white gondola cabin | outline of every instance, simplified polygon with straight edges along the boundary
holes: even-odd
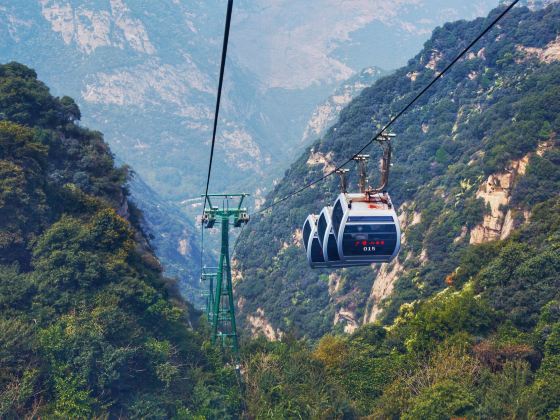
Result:
[[[381,133],[374,138],[383,147],[383,156],[381,162],[381,175],[380,184],[374,188],[369,185],[366,166],[369,155],[356,154],[352,159],[358,163],[359,193],[347,193],[347,169],[339,168],[335,172],[340,175],[341,192],[333,207],[324,207],[318,219],[315,215],[308,216],[303,232],[308,259],[311,267],[348,267],[390,262],[397,256],[401,245],[401,232],[396,212],[386,189],[388,185],[391,157],[391,138],[395,136],[390,133]],[[323,255],[318,255],[321,249]]]
[[[341,193],[335,202],[332,213],[332,222],[334,234],[336,238],[338,252],[341,260],[345,263],[365,262],[370,263],[378,263],[389,262],[395,258],[399,252],[401,243],[400,238],[401,232],[396,212],[387,193]]]

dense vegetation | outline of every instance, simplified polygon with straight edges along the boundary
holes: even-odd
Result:
[[[402,306],[398,316],[389,328],[373,324],[363,326],[351,335],[326,335],[315,345],[307,341],[299,341],[288,335],[280,342],[255,341],[246,347],[247,398],[249,410],[258,417],[289,418],[354,418],[368,415],[372,418],[434,419],[467,418],[559,418],[560,407],[560,199],[556,197],[537,206],[529,223],[507,240],[469,248],[450,287],[428,299]]]
[[[159,265],[136,226],[141,215],[127,204],[126,191],[122,188],[127,176],[127,168],[114,168],[112,156],[100,133],[79,127],[80,111],[71,98],[54,98],[32,69],[16,63],[0,65],[0,330],[0,418],[44,417],[67,418],[116,417],[159,418],[192,416],[225,417],[239,409],[235,373],[203,341],[204,334],[190,327],[198,321],[192,310],[180,297],[175,282],[162,277]]]
[[[543,49],[557,38],[560,31],[560,6],[556,4],[534,13],[525,8],[516,8],[410,110],[395,125],[394,160],[389,191],[404,220],[419,216],[419,222],[405,230],[406,242],[399,256],[402,269],[391,297],[382,302],[384,323],[391,323],[397,316],[402,304],[428,298],[444,288],[446,277],[454,271],[468,251],[471,231],[489,210],[482,200],[475,198],[478,188],[490,174],[505,172],[512,161],[530,154],[527,173],[515,183],[509,204],[516,227],[522,223],[535,205],[557,195],[560,188],[560,164],[556,133],[560,131],[560,63],[541,59],[530,49]],[[352,313],[359,324],[364,320],[372,284],[378,273],[378,268],[346,269],[335,272],[308,269],[296,234],[307,214],[333,202],[338,190],[338,180],[333,178],[275,206],[271,212],[257,216],[245,231],[238,247],[239,267],[244,278],[235,289],[243,297],[242,314],[253,314],[260,307],[274,328],[317,339],[332,330],[336,313],[343,309]],[[319,153],[335,164],[346,159],[368,141],[376,128],[399,110],[449,62],[499,12],[497,8],[488,18],[450,23],[436,29],[422,51],[405,66],[369,87],[343,111],[338,122],[295,162],[267,199],[269,203],[322,176],[325,165],[314,163],[310,156]],[[370,179],[376,181],[377,169],[372,164]],[[333,278],[339,277],[338,287],[333,287]],[[345,324],[339,323],[333,330],[339,331]],[[367,150],[376,156],[377,149]]]
[[[252,314],[261,307],[272,326],[285,332],[280,342],[257,340],[247,343],[244,356],[247,408],[258,417],[447,419],[452,418],[560,418],[560,158],[557,135],[560,130],[560,64],[553,60],[546,62],[524,48],[544,48],[560,34],[560,6],[554,5],[538,12],[517,8],[419,104],[396,125],[395,164],[392,174],[391,195],[401,207],[402,220],[420,220],[405,231],[406,242],[399,258],[402,268],[391,297],[383,302],[383,315],[377,323],[362,326],[350,334],[340,334],[341,324],[333,326],[334,314],[341,308],[353,311],[360,323],[364,319],[365,303],[378,269],[348,269],[334,273],[308,270],[295,232],[308,213],[318,209],[336,195],[337,180],[317,186],[278,206],[249,225],[238,247],[239,264],[243,277],[236,290],[242,297],[241,314]],[[291,167],[268,199],[270,203],[323,174],[323,166],[308,163],[310,154],[320,152],[336,163],[366,142],[377,124],[398,110],[488,22],[481,18],[473,22],[456,22],[437,29],[421,53],[404,68],[374,84],[344,110],[337,124]],[[511,210],[515,229],[507,238],[469,246],[470,232],[490,210],[475,194],[490,174],[507,172],[512,161],[528,157],[526,172],[514,181],[507,210]],[[342,285],[331,282],[338,275]]]

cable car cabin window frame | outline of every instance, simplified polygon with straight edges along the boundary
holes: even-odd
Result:
[[[344,215],[344,211],[340,197],[339,197],[335,203],[334,207],[333,205],[332,220],[333,230],[336,238],[338,238],[338,234]]]
[[[316,215],[309,215],[306,219],[302,228],[302,236],[304,248],[307,250],[309,238],[310,238],[312,231],[312,223],[314,223],[314,219],[312,218]]]
[[[308,243],[306,247],[306,255],[308,263],[311,268],[323,268],[328,267],[324,259],[322,247],[319,241],[317,233],[317,216],[315,215],[308,216],[308,220],[313,223],[310,224],[312,229],[309,238]],[[314,254],[320,249],[320,254]],[[320,258],[312,258],[315,256]]]
[[[340,264],[341,260],[340,256],[338,252],[338,248],[335,235],[334,235],[332,223],[332,217],[333,207],[328,206],[324,207],[321,213],[321,217],[318,224],[320,227],[321,218],[323,218],[326,225],[321,235],[320,228],[318,233],[321,240],[322,235],[322,242],[323,249],[324,259],[327,264]],[[334,249],[332,249],[332,243],[334,240]]]
[[[329,221],[331,220],[332,207],[327,206],[323,208],[318,219],[317,224],[317,230],[319,241],[323,247],[325,243],[324,240],[327,229],[329,225]]]
[[[328,238],[326,242],[326,247],[324,247],[325,259],[329,261],[336,262],[341,262],[340,256],[338,252],[338,244],[336,238],[332,232],[328,234]]]
[[[312,262],[317,263],[326,263],[325,259],[324,261],[323,249],[319,241],[317,236],[313,238],[310,245],[312,247],[310,248],[311,258]]]

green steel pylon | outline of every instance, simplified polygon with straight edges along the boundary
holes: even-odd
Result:
[[[200,294],[204,298],[205,304],[205,312],[208,320],[211,322],[214,305],[214,286],[216,282],[217,272],[217,267],[203,267],[201,275],[201,283],[208,282],[207,289]]]
[[[206,198],[207,205],[204,210],[202,221],[205,228],[213,228],[217,220],[221,223],[221,249],[219,263],[215,277],[209,276],[209,295],[207,314],[211,327],[213,344],[219,341],[223,347],[229,347],[238,353],[238,340],[236,328],[231,269],[229,250],[229,233],[230,221],[234,227],[239,227],[250,220],[246,208],[242,208],[243,201],[249,194],[209,194]],[[221,209],[212,205],[211,198],[220,197],[224,201]],[[238,200],[238,207],[228,207],[231,199]]]

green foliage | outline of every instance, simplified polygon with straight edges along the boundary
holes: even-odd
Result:
[[[385,326],[362,326],[352,336],[324,334],[329,331],[342,332],[342,325],[332,326],[333,315],[340,307],[360,315],[377,272],[370,269],[347,269],[332,273],[306,269],[304,254],[292,243],[306,215],[333,200],[337,191],[336,182],[319,184],[288,201],[276,205],[272,214],[260,215],[244,234],[237,253],[244,279],[236,289],[245,299],[243,311],[249,314],[262,307],[273,326],[313,338],[322,337],[312,350],[291,350],[306,353],[318,364],[296,363],[287,349],[296,348],[289,341],[252,351],[246,362],[248,381],[258,380],[248,396],[250,413],[280,417],[324,415],[323,402],[339,407],[328,395],[312,392],[307,400],[284,390],[294,382],[297,390],[316,385],[318,376],[350,409],[348,416],[369,416],[373,418],[554,418],[560,411],[558,381],[560,260],[559,160],[558,155],[560,64],[544,63],[522,54],[517,45],[542,48],[558,36],[560,8],[555,6],[534,13],[522,8],[514,9],[490,38],[481,41],[475,56],[462,61],[393,127],[397,135],[390,193],[407,221],[406,241],[398,261],[405,267],[396,282],[391,297],[382,303]],[[284,178],[266,198],[271,203],[321,175],[324,167],[307,163],[311,153],[322,153],[336,163],[346,160],[348,150],[358,150],[370,137],[373,124],[384,122],[434,76],[426,64],[438,51],[438,70],[488,22],[482,19],[471,22],[458,22],[438,28],[417,57],[364,92],[343,111],[338,122],[291,166]],[[508,206],[516,231],[507,239],[470,247],[469,233],[491,209],[476,193],[490,174],[508,171],[512,161],[529,155],[525,175],[516,177]],[[290,412],[290,398],[299,408],[304,400],[308,411]],[[296,369],[296,379],[281,374]],[[257,370],[251,363],[263,363]]]
[[[287,342],[272,344],[253,352],[246,365],[247,372],[246,393],[248,410],[255,418],[310,418],[317,419],[342,417],[350,412],[348,407],[335,387],[327,381],[327,373],[323,365],[314,358],[306,343],[288,340]]]
[[[546,304],[557,296],[560,285],[560,255],[558,251],[560,247],[560,201],[556,198],[535,207],[534,212],[530,222],[508,240],[500,244],[499,254],[488,253],[486,258],[486,264],[475,279],[476,286],[495,308],[501,311],[517,325],[524,328],[535,327],[540,309]]]
[[[440,293],[433,298],[423,302],[415,308],[403,306],[402,313],[396,321],[397,326],[395,333],[402,334],[406,337],[405,342],[407,348],[410,352],[419,353],[426,352],[437,342],[456,333],[465,332],[475,335],[487,333],[493,323],[493,316],[491,308],[483,301],[477,298],[468,284],[465,289],[459,292],[449,289]]]
[[[489,208],[476,192],[490,174],[506,172],[513,161],[530,154],[525,176],[517,176],[509,205],[515,228],[522,224],[523,218],[535,205],[555,197],[560,189],[558,175],[560,164],[555,133],[559,133],[560,64],[543,62],[522,53],[518,45],[542,49],[557,37],[559,7],[553,6],[535,13],[522,8],[511,11],[491,36],[482,39],[468,59],[461,60],[391,128],[397,135],[394,142],[394,161],[389,189],[392,199],[409,221],[420,214],[420,221],[405,229],[406,240],[398,260],[406,269],[395,282],[391,298],[382,302],[381,320],[388,325],[397,317],[401,304],[431,297],[446,286],[445,279],[460,266],[455,285],[460,287],[472,274],[465,258],[476,258],[469,249],[470,231],[482,221]],[[275,205],[273,213],[257,215],[243,234],[236,252],[244,279],[237,285],[237,292],[244,297],[245,313],[251,314],[261,307],[274,327],[285,330],[294,326],[297,333],[315,339],[344,325],[332,326],[333,315],[343,307],[363,316],[377,268],[337,270],[336,275],[343,279],[344,286],[335,290],[323,281],[328,273],[307,269],[301,244],[294,242],[305,216],[333,202],[338,192],[338,181],[333,179],[315,185],[289,200]],[[435,30],[421,52],[405,66],[367,88],[341,112],[339,120],[328,132],[301,155],[267,197],[267,202],[272,203],[323,175],[323,165],[308,163],[311,153],[322,153],[335,165],[346,160],[350,150],[359,150],[370,138],[375,126],[382,125],[434,77],[434,70],[426,66],[437,52],[438,72],[465,46],[466,40],[475,36],[495,14],[486,19],[451,23]],[[524,266],[525,276],[539,274],[535,267],[543,262],[536,259]],[[374,183],[378,176],[376,165],[371,165],[369,177]],[[298,293],[312,300],[307,304],[293,304],[307,299],[292,299]],[[368,150],[374,162],[379,156],[379,149]],[[355,175],[351,174],[348,185],[355,185]],[[518,317],[524,317],[522,304]],[[551,288],[555,282],[546,280]]]
[[[405,270],[399,273],[391,297],[381,303],[383,325],[363,326],[351,335],[340,335],[344,325],[332,326],[335,310],[351,310],[360,322],[377,269],[344,269],[333,273],[308,269],[301,249],[293,242],[306,215],[335,199],[337,182],[319,184],[276,206],[272,214],[262,214],[244,231],[237,254],[243,278],[236,291],[244,297],[244,314],[262,308],[274,327],[319,339],[312,349],[299,347],[289,341],[251,349],[246,357],[249,412],[256,417],[326,416],[325,405],[350,408],[344,415],[374,418],[556,418],[559,414],[560,294],[560,216],[558,151],[560,64],[544,63],[523,54],[517,46],[542,48],[558,36],[560,7],[554,6],[535,12],[516,7],[487,40],[482,39],[475,56],[462,61],[392,128],[397,134],[390,190],[393,200],[401,206],[402,219],[407,221],[406,240],[398,260]],[[310,153],[321,153],[335,164],[347,159],[349,150],[358,150],[370,137],[373,124],[381,124],[433,77],[433,71],[425,66],[436,50],[440,56],[438,71],[488,22],[480,18],[472,22],[458,22],[438,28],[417,57],[364,92],[343,111],[338,122],[294,163],[266,200],[271,203],[324,174],[322,166],[308,164]],[[510,170],[511,161],[529,156],[525,174],[516,177],[508,206],[500,209],[511,214],[515,231],[507,239],[471,246],[469,234],[491,209],[476,193],[489,175]],[[298,391],[314,387],[307,398],[286,391],[294,382]],[[294,354],[304,353],[314,363],[295,361]],[[339,399],[335,400],[329,395],[333,389]]]
[[[533,375],[527,362],[517,360],[505,362],[502,370],[494,374],[486,372],[481,381],[484,385],[484,392],[481,403],[476,410],[476,415],[483,418],[527,418],[531,403],[528,391],[528,386],[531,382]]]
[[[248,348],[244,363],[249,390],[247,394],[248,411],[254,415],[283,418],[292,416],[315,417],[339,413],[349,417],[446,419],[452,417],[487,418],[554,418],[559,406],[560,307],[558,303],[558,287],[552,286],[557,279],[555,254],[560,244],[558,214],[559,199],[555,198],[534,207],[531,220],[509,239],[467,248],[454,275],[454,285],[428,298],[402,305],[399,314],[390,326],[365,325],[351,335],[326,335],[311,348],[302,341],[296,343],[290,335],[280,343],[259,344],[255,342]],[[527,277],[517,281],[520,272],[526,277],[528,268],[535,280],[529,288]]]
[[[305,216],[336,196],[336,183],[321,183],[257,218],[244,233],[237,253],[244,280],[237,284],[237,292],[244,297],[243,313],[251,314],[260,306],[273,326],[287,331],[280,341],[247,340],[241,360],[241,379],[222,353],[203,339],[205,324],[198,324],[172,282],[161,277],[161,268],[145,245],[137,226],[140,216],[133,208],[132,224],[124,210],[126,169],[117,169],[101,134],[75,125],[81,113],[71,98],[53,98],[32,70],[15,63],[0,66],[0,328],[0,418],[39,417],[239,418],[242,412],[251,418],[553,418],[560,413],[560,295],[560,211],[557,143],[560,84],[560,67],[521,55],[517,45],[541,48],[557,37],[560,6],[536,12],[516,7],[493,36],[482,41],[478,56],[463,60],[394,126],[397,136],[391,194],[410,224],[399,261],[406,270],[395,283],[392,298],[383,303],[383,325],[364,325],[349,335],[324,334],[345,329],[343,324],[332,327],[336,310],[352,311],[360,324],[376,272],[369,267],[340,270],[335,273],[308,270],[302,251],[294,244]],[[438,28],[417,57],[366,91],[343,111],[337,124],[312,149],[340,162],[371,136],[372,124],[382,123],[432,78],[435,71],[425,66],[436,49],[441,55],[437,70],[486,24],[484,18],[469,22],[458,22]],[[511,160],[521,158],[531,152],[525,176],[516,181],[508,208],[516,217],[516,231],[506,240],[469,247],[469,233],[489,209],[475,192],[489,174],[506,170]],[[307,164],[310,148],[287,172],[285,178],[266,199],[271,202],[323,174],[322,166]],[[244,393],[242,402],[239,383],[242,378]]]
[[[54,128],[80,119],[80,112],[74,101],[70,97],[56,98],[51,96],[49,90],[42,82],[38,80],[35,71],[19,63],[12,62],[1,66],[0,71],[0,112],[4,119],[28,126],[39,126],[47,128]]]
[[[45,417],[49,418],[136,417],[148,418],[195,417],[198,413],[211,418],[235,417],[240,409],[238,388],[233,374],[223,367],[221,355],[207,358],[201,334],[189,325],[197,322],[189,307],[180,297],[175,283],[161,276],[161,268],[148,248],[138,226],[127,220],[125,183],[127,170],[114,167],[111,154],[100,133],[90,131],[74,124],[80,117],[80,111],[72,99],[52,97],[33,71],[19,64],[0,65],[0,226],[0,418]],[[228,393],[227,401],[215,396]]]
[[[473,409],[476,402],[474,394],[467,389],[456,383],[450,380],[445,380],[425,389],[412,400],[412,408],[401,418],[406,419],[447,419],[451,417],[463,416]]]

